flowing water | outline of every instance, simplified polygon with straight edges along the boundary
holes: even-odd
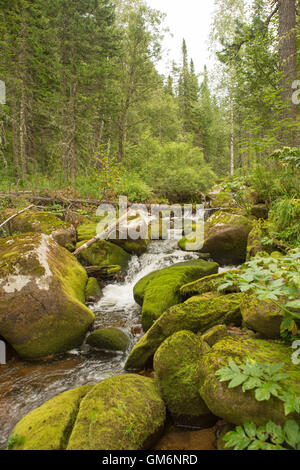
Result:
[[[140,313],[141,309],[135,302],[133,296],[133,288],[137,281],[152,271],[170,266],[175,263],[198,258],[199,254],[191,252],[184,252],[177,249],[177,241],[182,235],[175,230],[170,230],[171,239],[165,240],[152,241],[149,246],[147,252],[140,257],[133,256],[129,264],[126,276],[124,280],[106,286],[103,290],[103,296],[101,300],[89,307],[94,311],[96,318],[94,327],[98,328],[110,326],[120,327],[130,338],[131,342],[128,350],[124,353],[112,353],[92,350],[85,344],[80,348],[58,357],[49,358],[36,362],[25,362],[15,359],[11,360],[5,365],[0,365],[0,449],[5,447],[8,437],[15,425],[24,415],[60,393],[85,384],[95,384],[108,377],[123,373],[126,360],[129,352],[142,335],[132,333],[134,327],[140,324]]]
[[[25,362],[14,359],[5,365],[0,365],[0,448],[4,448],[8,437],[16,423],[26,414],[61,392],[71,389],[84,384],[95,384],[108,377],[119,374],[124,372],[124,365],[129,352],[142,335],[132,335],[131,330],[133,326],[140,324],[140,308],[135,302],[133,296],[133,288],[136,282],[144,276],[152,271],[166,267],[178,262],[198,258],[197,253],[188,253],[178,250],[176,240],[151,241],[147,252],[140,257],[133,256],[129,264],[127,274],[124,281],[108,285],[104,288],[102,300],[90,307],[96,315],[95,327],[117,326],[127,333],[132,341],[126,353],[120,354],[92,350],[85,344],[80,348],[58,357],[50,358],[36,362]]]

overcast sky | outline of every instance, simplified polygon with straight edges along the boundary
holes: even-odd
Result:
[[[164,43],[164,49],[170,50],[168,58],[164,53],[164,60],[159,66],[159,71],[163,73],[167,74],[171,67],[172,60],[179,62],[181,57],[181,48],[183,37],[186,41],[189,55],[194,60],[196,72],[202,72],[204,65],[209,65],[208,39],[212,17],[214,0],[146,0],[150,7],[157,9],[166,13],[167,15],[165,22],[173,36],[168,35]]]

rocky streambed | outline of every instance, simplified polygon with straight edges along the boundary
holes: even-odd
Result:
[[[195,245],[195,234],[187,234],[180,240],[147,240],[139,243],[134,240],[100,241],[80,252],[81,265],[67,250],[82,247],[95,231],[95,221],[78,226],[75,240],[69,227],[52,225],[48,230],[36,214],[23,226],[19,221],[17,230],[23,234],[0,240],[1,261],[0,268],[0,333],[13,352],[12,359],[0,367],[0,414],[1,428],[0,445],[9,449],[90,450],[102,449],[189,448],[199,439],[198,448],[212,448],[216,422],[222,420],[228,429],[251,420],[258,427],[271,420],[278,425],[284,425],[286,418],[283,402],[274,394],[269,401],[256,400],[254,393],[237,386],[231,387],[219,380],[218,371],[231,363],[279,364],[285,379],[284,384],[297,402],[300,396],[299,366],[291,362],[291,348],[280,340],[281,309],[248,293],[243,293],[235,283],[219,290],[224,281],[224,271],[236,272],[236,266],[263,249],[263,235],[257,232],[258,220],[236,206],[231,196],[221,198],[226,207],[215,212],[205,223],[205,237],[203,247]],[[95,268],[112,273],[121,269],[127,274],[102,285],[102,294],[95,279],[86,275],[88,271]],[[187,430],[186,440],[178,436],[178,426]],[[290,416],[300,425],[299,414],[294,412]],[[196,251],[187,251],[190,243],[194,244]],[[65,229],[73,237],[64,237]],[[192,222],[194,226],[202,222],[197,219]]]

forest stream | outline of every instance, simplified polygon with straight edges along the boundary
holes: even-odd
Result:
[[[92,350],[88,345],[83,344],[81,348],[70,351],[66,354],[34,362],[25,362],[15,359],[9,361],[7,365],[0,366],[1,370],[0,396],[2,397],[0,407],[0,419],[1,425],[0,448],[4,448],[8,437],[16,423],[26,414],[60,393],[85,384],[95,384],[108,377],[123,373],[126,360],[135,343],[141,338],[142,334],[138,326],[136,335],[134,327],[140,324],[140,314],[141,308],[135,301],[133,297],[133,287],[139,280],[150,272],[170,266],[175,263],[198,258],[199,254],[195,252],[185,252],[178,249],[175,230],[170,230],[170,239],[153,241],[149,245],[147,252],[140,257],[134,256],[130,260],[125,278],[114,283],[106,285],[103,291],[103,296],[100,301],[90,306],[96,316],[94,327],[99,328],[111,326],[118,326],[132,339],[126,353],[116,353]],[[223,270],[227,268],[219,268]]]

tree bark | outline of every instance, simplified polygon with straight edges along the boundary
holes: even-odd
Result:
[[[279,66],[282,74],[282,78],[280,82],[282,107],[282,114],[283,126],[281,140],[283,145],[287,145],[294,146],[296,135],[295,128],[291,127],[296,120],[296,104],[294,104],[292,98],[293,92],[292,83],[297,77],[297,65],[296,56],[297,52],[296,45],[296,0],[278,0],[279,12]]]

